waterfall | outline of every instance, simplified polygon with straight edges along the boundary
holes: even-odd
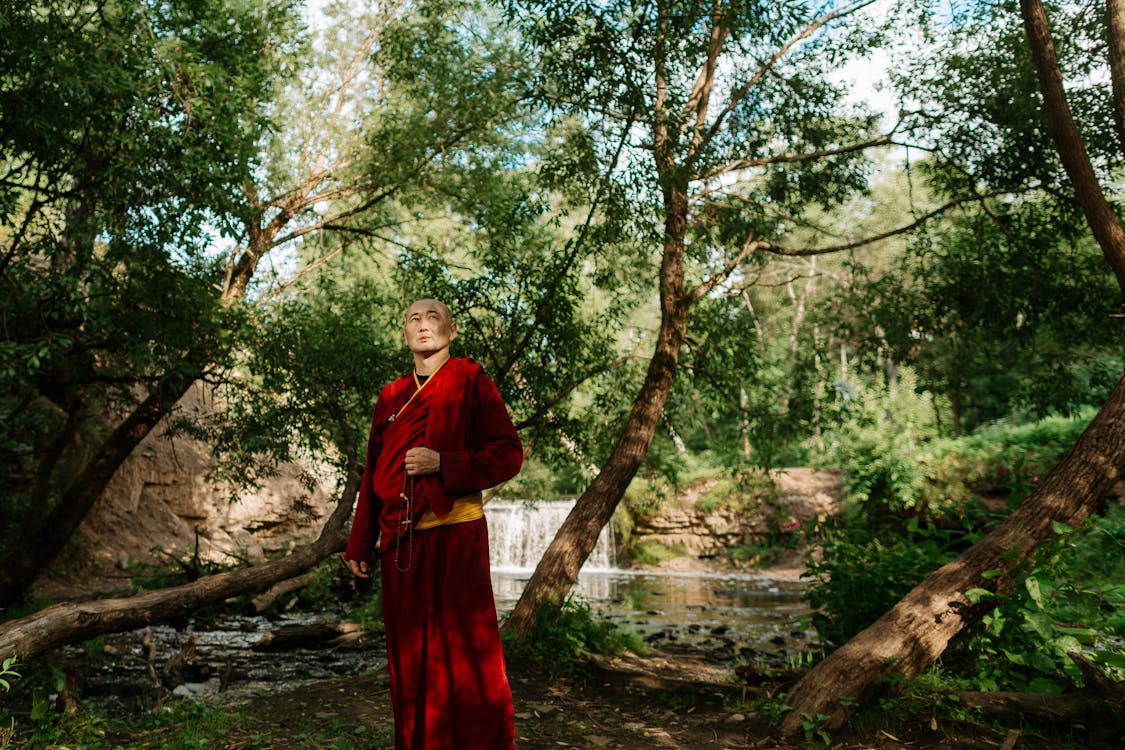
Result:
[[[511,571],[533,570],[574,505],[575,500],[557,500],[529,502],[521,501],[493,500],[486,505],[486,513],[489,533],[490,561],[492,570]],[[601,530],[596,547],[584,565],[582,571],[615,569],[614,540],[611,523]]]

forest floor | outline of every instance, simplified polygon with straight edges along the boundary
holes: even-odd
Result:
[[[811,724],[807,736],[789,744],[778,738],[772,708],[782,704],[787,683],[742,688],[730,665],[711,653],[680,644],[640,656],[624,655],[575,665],[561,674],[514,655],[509,656],[509,673],[515,705],[518,750],[599,749],[689,750],[826,748],[885,750],[1057,750],[1086,747],[1081,736],[1064,729],[1003,726],[925,704],[888,701],[857,721],[857,728],[826,738]],[[160,728],[120,730],[105,739],[105,748],[206,748],[210,750],[255,750],[292,748],[388,750],[393,746],[393,721],[386,671],[377,669],[354,676],[306,681],[296,685],[281,682],[235,702],[219,702],[177,714],[191,717]],[[758,573],[768,578],[796,579],[804,572],[800,554],[792,551]],[[710,564],[690,558],[676,558],[656,567],[671,572],[713,572]],[[191,745],[183,739],[195,723],[201,736]],[[295,660],[296,656],[276,655],[280,661]]]
[[[774,729],[749,701],[692,692],[645,689],[611,678],[603,669],[584,669],[565,677],[550,677],[529,665],[511,664],[510,675],[516,709],[517,748],[521,750],[556,750],[566,748],[718,750],[740,748],[775,750],[811,747],[892,750],[919,749],[926,750],[1043,749],[1064,747],[1053,737],[1026,730],[994,729],[974,722],[933,724],[903,716],[899,721],[905,726],[878,728],[835,738],[827,745],[822,741],[788,744],[776,738]],[[314,737],[325,743],[325,728],[351,740],[347,746],[389,750],[392,721],[389,688],[383,675],[373,674],[360,678],[317,682],[291,691],[277,691],[253,699],[238,712],[238,719],[224,731],[221,743],[207,746],[226,749],[327,747],[311,743],[310,726],[320,727]],[[132,738],[119,736],[114,742],[130,748]],[[153,747],[151,735],[144,739],[144,746]],[[1064,746],[1081,747],[1069,742]]]
[[[808,737],[788,744],[779,738],[765,698],[781,699],[790,682],[754,687],[741,686],[729,663],[704,650],[681,644],[644,654],[592,659],[559,673],[514,654],[509,656],[509,674],[515,706],[518,750],[557,750],[564,748],[623,750],[688,750],[834,748],[845,750],[1054,750],[1085,747],[1082,737],[1065,730],[1040,732],[1033,727],[1003,726],[941,711],[933,702],[908,709],[906,701],[889,704],[856,723],[863,727],[836,734],[828,741],[812,726]],[[361,748],[365,750],[389,750],[393,745],[389,687],[385,670],[372,670],[356,677],[315,681],[290,689],[274,687],[239,703],[218,707],[232,718],[204,747],[225,750],[258,750],[266,748]],[[113,738],[111,746],[156,748],[162,732],[177,732],[176,726]],[[768,571],[772,577],[798,576],[802,569],[796,556],[787,556]],[[682,560],[664,564],[671,569],[699,566]],[[332,738],[347,738],[338,745]]]

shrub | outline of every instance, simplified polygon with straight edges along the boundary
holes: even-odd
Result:
[[[667,560],[685,556],[687,552],[682,545],[672,548],[658,542],[638,542],[630,548],[630,556],[633,561],[640,564],[655,565]]]
[[[1081,685],[1083,676],[1069,654],[1076,653],[1104,667],[1113,679],[1125,680],[1125,586],[1121,575],[1125,572],[1125,509],[1116,506],[1101,517],[1092,518],[1078,533],[1059,523],[1056,527],[1059,537],[1052,543],[1044,546],[1016,580],[1013,590],[1002,597],[980,588],[965,592],[970,601],[995,603],[952,659],[959,664],[964,684],[977,689],[1057,693],[1069,686]]]
[[[908,522],[901,535],[890,535],[844,524],[827,525],[822,532],[820,553],[808,557],[806,576],[812,578],[802,597],[814,611],[811,621],[821,639],[838,646],[869,625],[896,603],[931,571],[951,559],[969,540],[966,531],[941,530],[931,525],[921,527],[913,520]]]
[[[570,598],[560,607],[544,606],[539,608],[532,631],[526,639],[518,640],[508,633],[504,633],[505,649],[510,656],[523,656],[554,674],[571,672],[580,660],[592,654],[615,654],[627,650],[642,654],[647,650],[640,636],[596,615],[587,602]]]

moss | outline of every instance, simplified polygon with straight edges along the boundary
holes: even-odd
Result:
[[[654,565],[670,559],[686,556],[686,550],[681,544],[671,548],[658,542],[641,542],[631,547],[630,555],[634,562],[649,565]]]

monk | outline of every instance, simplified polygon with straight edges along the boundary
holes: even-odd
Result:
[[[414,370],[382,388],[373,414],[364,477],[344,558],[355,577],[368,578],[378,554],[397,750],[511,750],[515,746],[513,705],[502,651],[490,575],[487,532],[480,493],[517,475],[523,459],[522,445],[495,384],[472,359],[450,357],[450,345],[458,333],[449,308],[435,299],[420,299],[406,312],[405,343],[413,354]]]

